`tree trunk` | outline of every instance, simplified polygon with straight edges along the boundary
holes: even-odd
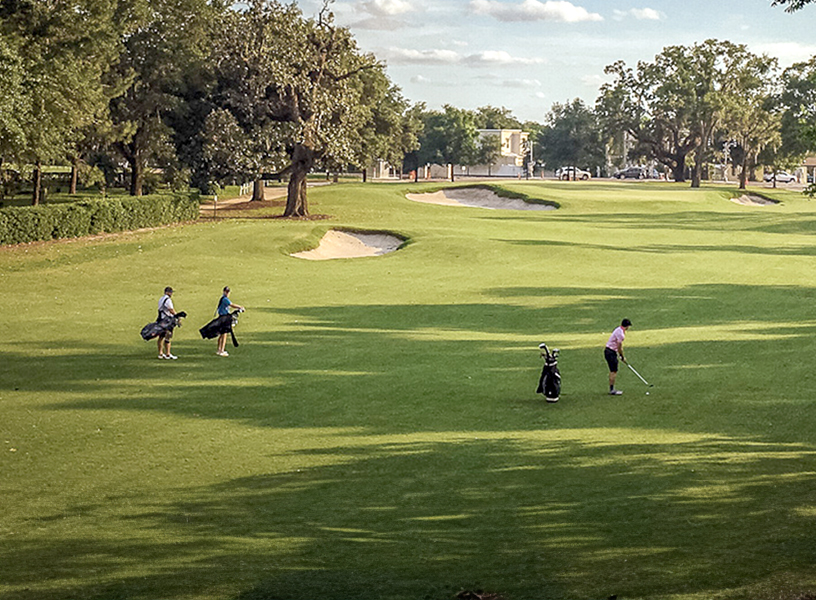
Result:
[[[296,144],[293,152],[290,181],[288,185],[287,200],[284,216],[289,217],[308,217],[307,186],[307,176],[313,166],[314,160],[314,153],[312,149],[308,148],[301,144]]]
[[[678,161],[678,162],[670,166],[672,173],[673,178],[675,182],[680,183],[685,182],[685,161]]]
[[[253,183],[253,191],[251,201],[262,201],[265,199],[264,190],[264,181],[260,178],[256,178]]]
[[[131,170],[130,193],[131,196],[142,196],[143,173],[144,167],[142,161],[142,150],[141,146],[142,130],[138,128],[131,141],[127,143],[122,141],[115,143],[116,147],[127,162]]]
[[[694,167],[692,171],[692,175],[691,188],[698,188],[701,186],[702,172],[702,160],[701,156],[700,147],[698,147],[698,150],[695,154],[695,163]]]
[[[363,168],[362,173],[362,182],[365,183],[367,182],[367,169],[365,168]]]
[[[748,162],[747,157],[742,160],[739,182],[740,180],[739,187],[740,190],[745,190],[747,182],[747,174],[748,176],[747,170]]]
[[[142,186],[143,176],[142,167],[138,160],[134,160],[130,163],[131,169],[131,175],[130,196],[142,196]]]
[[[140,159],[140,151],[135,149],[128,160],[131,170],[130,195],[133,196],[142,196],[143,180],[143,166]]]
[[[77,191],[78,179],[78,170],[79,156],[72,156],[71,174],[69,194],[76,195]]]
[[[32,199],[32,205],[35,206],[39,205],[41,197],[42,179],[42,165],[40,160],[37,160],[33,174],[33,178],[32,182],[33,186]]]
[[[703,125],[699,143],[695,150],[695,162],[692,177],[691,188],[700,188],[703,174],[703,168],[705,159],[708,149],[708,134],[706,129]]]

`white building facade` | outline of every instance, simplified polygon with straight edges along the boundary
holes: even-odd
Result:
[[[529,133],[516,129],[482,129],[477,131],[480,137],[480,141],[489,137],[498,138],[500,151],[498,159],[490,165],[481,165],[467,166],[455,165],[454,170],[454,175],[477,176],[514,177],[525,177],[525,156],[530,155],[527,163],[532,165],[531,147],[529,140]]]

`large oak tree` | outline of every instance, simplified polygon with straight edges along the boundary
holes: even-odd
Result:
[[[110,102],[110,113],[116,132],[115,146],[129,165],[131,178],[130,193],[137,196],[141,195],[145,171],[151,159],[173,152],[172,143],[173,132],[167,122],[168,115],[179,107],[192,76],[208,56],[214,16],[224,10],[224,3],[216,0],[134,0],[120,4],[117,20],[121,23],[123,49],[114,68],[108,74],[110,84],[120,86],[120,93]]]
[[[540,149],[537,158],[554,170],[562,166],[573,166],[595,170],[604,166],[605,158],[601,131],[595,113],[579,99],[564,103],[554,103],[546,118],[545,124],[538,135],[538,145]]]
[[[227,14],[216,56],[219,85],[218,105],[234,114],[237,123],[252,141],[261,158],[258,171],[272,169],[289,178],[285,216],[298,217],[308,216],[306,177],[316,164],[354,164],[361,153],[360,134],[373,117],[375,106],[389,95],[383,68],[372,55],[362,53],[348,30],[336,25],[327,3],[315,18],[306,18],[295,4],[285,5],[273,0],[253,0],[246,10]],[[284,156],[287,164],[278,169]]]
[[[614,81],[602,87],[596,108],[607,135],[623,130],[637,142],[636,152],[657,160],[672,170],[675,181],[684,181],[688,156],[694,156],[692,187],[698,187],[702,178],[703,166],[709,159],[711,141],[727,117],[731,128],[746,132],[747,122],[737,126],[739,107],[748,108],[743,101],[769,82],[773,65],[769,59],[755,55],[744,46],[726,41],[709,40],[690,46],[668,46],[650,62],[641,61],[635,71],[620,61],[606,68],[607,73],[615,75]],[[748,122],[764,118],[761,111],[751,109]]]
[[[108,90],[101,81],[116,54],[117,40],[114,15],[116,0],[20,0],[0,3],[0,79],[4,85],[1,93],[5,96],[0,125],[0,157],[8,156],[34,165],[32,203],[40,202],[42,163],[63,160],[82,128],[93,122],[104,109],[108,99]]]

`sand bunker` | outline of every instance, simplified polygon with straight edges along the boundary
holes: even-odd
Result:
[[[345,258],[352,258],[383,255],[397,250],[405,241],[395,236],[384,233],[357,233],[335,230],[330,230],[323,236],[318,247],[314,249],[292,254],[292,256],[309,260],[325,260]]]
[[[745,194],[739,197],[735,197],[731,198],[731,201],[746,206],[768,206],[778,204],[775,201],[756,195]]]
[[[502,197],[490,190],[478,188],[452,188],[433,193],[415,194],[407,194],[407,198],[412,201],[449,206],[463,206],[484,208],[494,210],[498,209],[509,210],[554,210],[556,206],[540,203],[533,203],[518,199]]]

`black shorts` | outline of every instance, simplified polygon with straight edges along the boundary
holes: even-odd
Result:
[[[618,359],[618,353],[610,348],[605,347],[604,352],[604,356],[606,360],[609,367],[610,372],[617,372],[619,364]]]

